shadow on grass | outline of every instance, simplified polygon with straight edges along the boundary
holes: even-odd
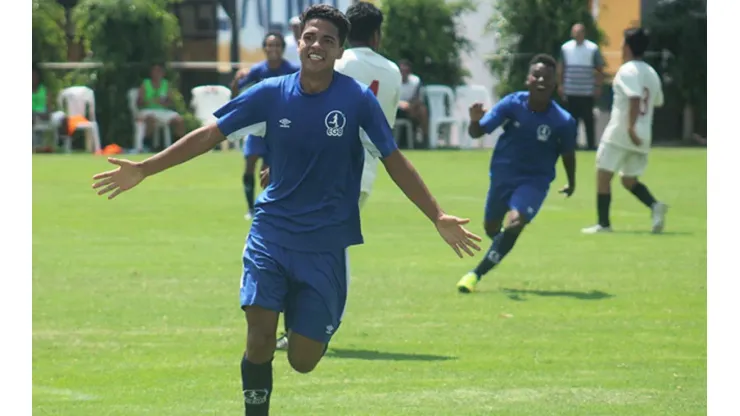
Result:
[[[426,354],[414,354],[374,351],[372,350],[331,348],[326,352],[326,357],[332,358],[349,359],[384,361],[444,361],[457,359],[457,357],[445,356]]]
[[[536,290],[518,289],[502,288],[501,291],[512,300],[519,301],[526,301],[526,296],[531,295],[545,297],[567,297],[582,300],[600,300],[610,298],[616,296],[598,290],[594,290],[586,292],[570,291],[554,291]]]

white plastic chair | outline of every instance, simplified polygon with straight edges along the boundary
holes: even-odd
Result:
[[[132,119],[134,130],[134,150],[139,153],[143,151],[144,141],[146,134],[146,120],[139,118],[138,96],[139,92],[139,88],[133,88],[128,90],[128,97],[129,107],[132,115]],[[152,143],[154,146],[158,146],[161,138],[159,133],[163,132],[165,144],[168,148],[172,143],[170,125],[156,120],[155,128],[153,134]]]
[[[476,103],[482,103],[485,110],[491,110],[493,103],[491,95],[486,87],[481,85],[465,85],[457,87],[455,91],[456,99],[456,108],[460,122],[460,127],[461,147],[467,149],[473,148],[473,139],[467,132],[470,123],[469,112],[469,107]],[[488,135],[479,138],[479,147],[483,147],[484,141]]]
[[[217,85],[205,85],[195,87],[191,90],[192,96],[190,105],[193,108],[195,117],[204,125],[211,124],[217,120],[213,113],[231,100],[231,90],[225,86]],[[221,143],[221,150],[228,150],[229,144],[226,140]]]
[[[102,148],[100,140],[99,127],[95,115],[95,99],[93,90],[84,86],[72,86],[61,91],[58,96],[58,103],[59,107],[67,117],[80,115],[87,118],[88,121],[77,125],[77,129],[85,130],[89,131],[92,136],[93,151],[98,152]],[[67,153],[71,152],[71,145],[72,137],[64,134],[64,148]]]
[[[415,139],[416,139],[413,124],[410,120],[404,119],[396,119],[393,127],[394,133],[394,137],[396,137],[396,141],[398,141],[398,131],[402,129],[405,130],[405,136],[407,139],[408,145],[410,149],[414,149]]]
[[[53,143],[55,146],[58,141],[59,137],[58,130],[59,125],[55,125],[52,119],[46,120],[41,120],[40,118],[36,117],[33,124],[33,147],[39,146],[43,144],[43,133],[51,131],[53,136]]]
[[[446,125],[450,126],[450,139],[447,144],[450,146],[454,130],[459,128],[459,119],[454,115],[455,97],[453,90],[447,86],[439,85],[428,85],[424,88],[427,99],[429,108],[429,148],[434,149],[438,147],[439,135],[439,127]]]

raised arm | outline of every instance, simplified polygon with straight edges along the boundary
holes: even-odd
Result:
[[[512,95],[507,95],[492,108],[487,113],[480,103],[473,104],[468,111],[471,119],[468,129],[469,135],[474,138],[478,138],[486,134],[490,134],[505,121],[509,113],[509,107],[512,101]]]

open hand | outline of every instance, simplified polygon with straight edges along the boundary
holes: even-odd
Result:
[[[98,195],[103,195],[112,192],[108,195],[108,199],[112,199],[121,193],[132,188],[141,182],[146,177],[139,163],[134,162],[124,159],[108,158],[109,162],[119,167],[116,169],[94,175],[93,179],[97,181],[92,185],[93,189],[98,189]]]
[[[566,197],[570,197],[574,192],[575,190],[575,186],[573,185],[567,184],[569,185],[566,185],[562,188],[559,191],[560,194],[564,194]]]
[[[471,121],[474,122],[479,122],[485,114],[485,110],[482,103],[475,103],[469,107],[469,116]]]
[[[440,235],[453,249],[461,259],[463,256],[461,250],[470,256],[474,256],[472,249],[480,252],[480,247],[474,242],[480,242],[482,238],[466,230],[462,225],[469,223],[470,219],[462,219],[457,217],[444,214],[436,221],[435,225]]]

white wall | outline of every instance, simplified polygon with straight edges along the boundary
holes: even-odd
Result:
[[[485,61],[486,56],[493,54],[497,50],[496,40],[494,34],[485,32],[486,25],[493,13],[492,1],[488,0],[480,0],[476,11],[462,16],[459,28],[465,37],[471,40],[475,49],[470,53],[464,53],[462,57],[464,66],[471,74],[467,83],[485,85],[491,92],[496,83],[495,79]]]

